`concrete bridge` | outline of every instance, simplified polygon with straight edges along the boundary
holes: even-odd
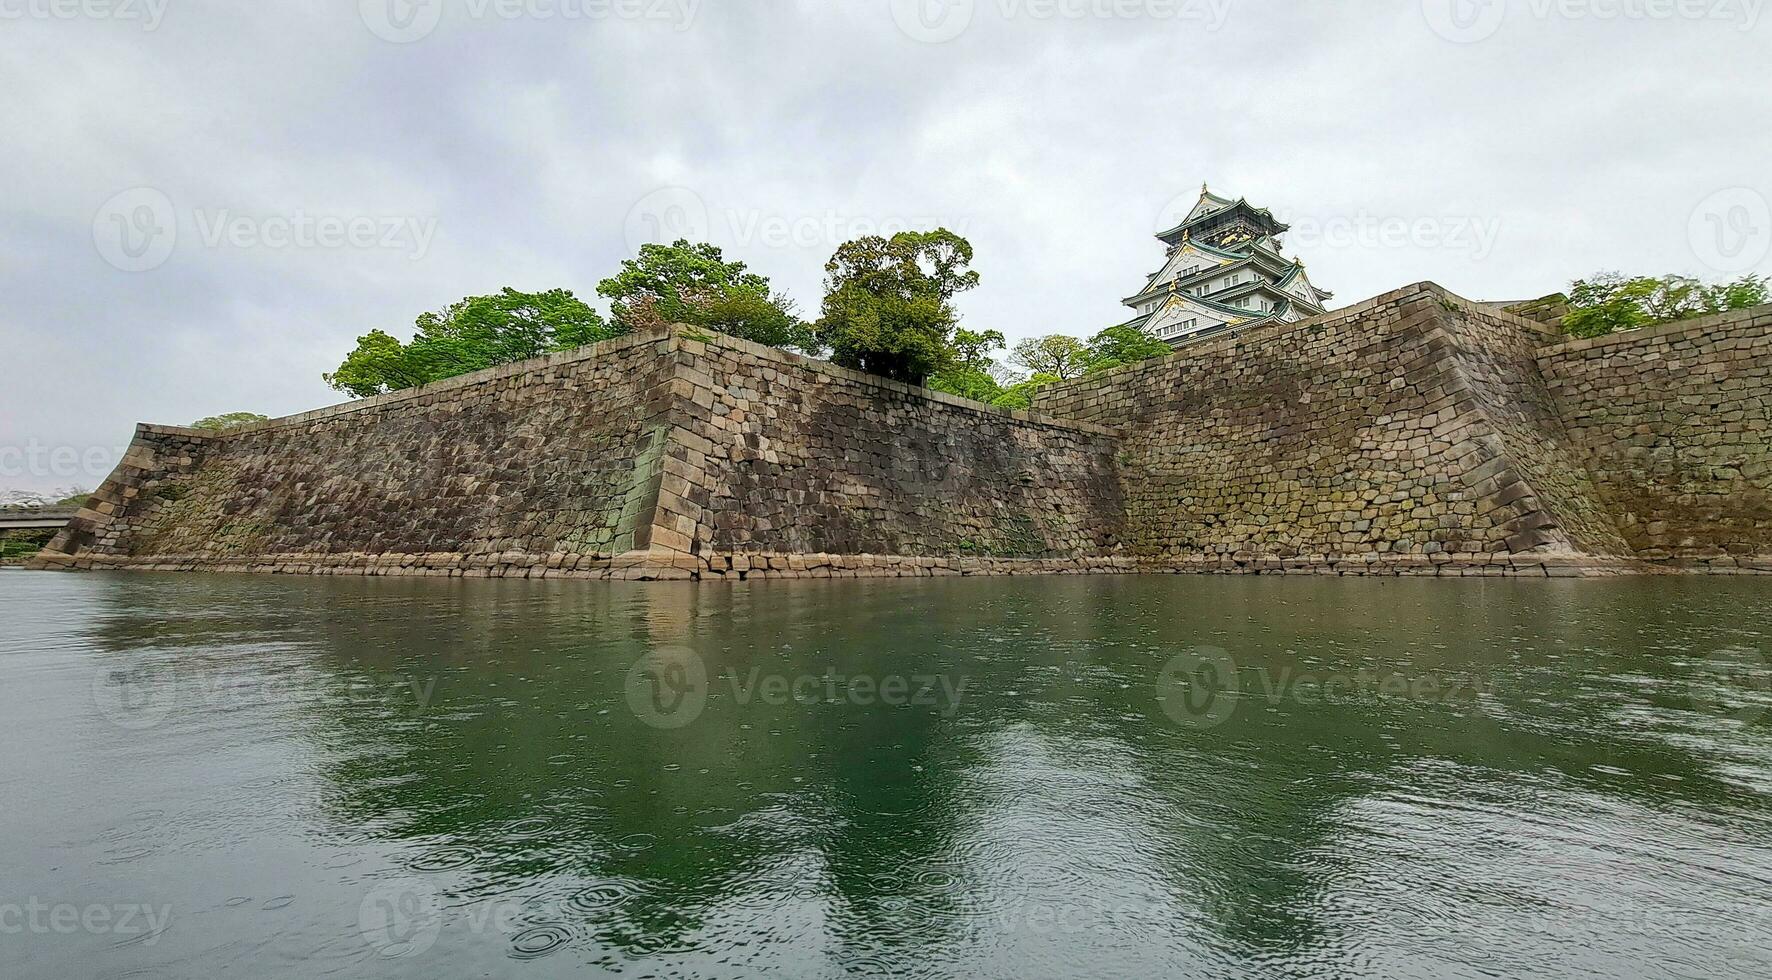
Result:
[[[64,527],[77,512],[79,508],[69,507],[39,508],[8,510],[0,510],[0,531],[36,529],[58,529]]]

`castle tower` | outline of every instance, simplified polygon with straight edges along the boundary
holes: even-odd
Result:
[[[1216,331],[1273,321],[1290,322],[1323,313],[1333,294],[1315,287],[1306,275],[1303,263],[1283,256],[1280,236],[1289,229],[1265,209],[1256,208],[1240,197],[1234,200],[1213,194],[1203,184],[1199,200],[1181,223],[1157,236],[1166,246],[1166,261],[1138,293],[1122,301],[1138,314],[1127,324],[1173,344]]]

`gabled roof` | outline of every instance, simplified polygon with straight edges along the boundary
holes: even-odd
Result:
[[[1149,291],[1165,278],[1165,274],[1178,265],[1183,253],[1191,248],[1206,258],[1220,260],[1219,265],[1213,268],[1219,268],[1244,257],[1233,253],[1228,253],[1209,248],[1200,243],[1190,241],[1183,243],[1170,252],[1159,269],[1148,277],[1146,285],[1139,295]]]
[[[1167,311],[1179,307],[1185,310],[1214,316],[1224,322],[1192,331],[1180,336],[1193,337],[1219,332],[1224,329],[1240,329],[1281,319],[1293,311],[1291,302],[1284,298],[1273,310],[1262,313],[1231,307],[1196,297],[1179,295],[1152,312],[1135,317],[1121,325],[1135,328],[1155,337],[1150,324]],[[1161,339],[1178,341],[1179,337]]]
[[[1158,238],[1172,245],[1183,233],[1226,211],[1241,208],[1247,209],[1251,214],[1266,218],[1276,229],[1275,233],[1282,233],[1290,227],[1276,219],[1270,211],[1250,205],[1246,198],[1240,197],[1234,200],[1214,195],[1203,185],[1200,200],[1185,218],[1173,228],[1158,234]],[[1208,208],[1208,204],[1217,206]]]
[[[1316,287],[1305,273],[1303,262],[1295,262],[1292,269],[1277,285],[1281,288],[1288,288],[1299,278],[1303,277],[1312,293],[1321,300],[1331,299],[1334,294]]]
[[[1281,311],[1290,305],[1288,297],[1279,297],[1274,311],[1268,313],[1247,309],[1199,296],[1178,293],[1173,296],[1170,301],[1157,309],[1151,315],[1177,304],[1196,306],[1206,311],[1240,319],[1259,319]]]
[[[1211,252],[1206,254],[1221,254],[1227,256],[1225,262],[1190,275],[1172,279],[1178,291],[1187,289],[1200,282],[1221,275],[1259,266],[1266,275],[1295,275],[1297,265],[1271,252],[1245,253],[1239,256],[1234,253]],[[1139,292],[1122,300],[1124,305],[1136,305],[1168,291],[1160,280],[1173,263],[1173,256],[1157,274],[1147,278],[1147,286]],[[1250,285],[1271,285],[1258,274],[1251,282],[1228,288],[1234,290]],[[1196,242],[1189,242],[1190,246],[1205,248]]]
[[[1230,259],[1245,259],[1251,257],[1252,251],[1242,251],[1225,249],[1190,238],[1186,238],[1185,244],[1190,245],[1207,254]]]

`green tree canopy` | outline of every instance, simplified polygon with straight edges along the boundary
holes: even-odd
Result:
[[[249,412],[231,412],[198,420],[192,423],[191,428],[222,431],[269,420],[267,416]]]
[[[1001,349],[1007,344],[1004,334],[994,330],[978,332],[957,328],[951,341],[948,361],[926,380],[929,388],[977,401],[990,403],[1004,391],[1001,382],[1003,370],[990,356],[990,351]]]
[[[1092,373],[1154,357],[1167,355],[1175,352],[1169,344],[1137,328],[1122,324],[1105,329],[1090,339],[1087,345],[1088,361],[1086,372]]]
[[[957,327],[950,345],[953,361],[956,366],[988,373],[995,363],[990,355],[990,351],[1003,349],[1006,345],[1006,338],[1000,331],[992,330],[977,332]]]
[[[1087,346],[1075,337],[1057,334],[1027,339],[1016,344],[1012,351],[1011,362],[1036,374],[1049,374],[1061,380],[1070,380],[1081,376],[1088,370],[1090,363],[1090,352]]]
[[[679,240],[670,245],[645,244],[635,259],[624,260],[620,272],[598,284],[598,293],[612,301],[612,319],[620,326],[631,331],[675,322],[697,326],[771,346],[799,349],[813,355],[819,351],[810,325],[800,319],[791,300],[772,291],[768,278],[748,271],[744,262],[726,261],[717,245]]]
[[[527,294],[507,287],[496,295],[468,297],[439,312],[428,312],[417,318],[415,338],[406,344],[378,329],[360,338],[357,346],[335,372],[323,376],[330,385],[357,397],[368,397],[608,339],[626,332],[624,328],[608,325],[598,313],[564,288]]]
[[[969,241],[943,228],[932,232],[900,232],[889,239],[872,235],[842,244],[826,266],[825,295],[817,331],[820,340],[831,348],[834,363],[916,385],[953,360],[951,338],[959,320],[951,299],[978,284],[979,274],[969,268],[974,253]]]
[[[998,407],[1024,410],[1031,407],[1033,396],[1042,388],[1062,380],[1055,375],[1037,372],[1028,378],[1003,388],[997,396],[989,402]]]
[[[1105,329],[1086,343],[1066,335],[1051,335],[1017,343],[1014,361],[1032,373],[1024,378],[992,361],[990,351],[1005,347],[1004,335],[997,331],[975,332],[957,328],[950,345],[951,360],[927,380],[930,388],[1003,407],[1028,409],[1035,393],[1046,385],[1132,362],[1173,352],[1169,345],[1133,327],[1122,325]]]
[[[1677,275],[1627,278],[1616,272],[1607,272],[1573,282],[1569,296],[1570,311],[1562,322],[1566,333],[1576,337],[1592,337],[1659,323],[1692,318],[1766,304],[1769,300],[1767,278],[1750,275],[1729,283],[1707,285],[1696,279]]]

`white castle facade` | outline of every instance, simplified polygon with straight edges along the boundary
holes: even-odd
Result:
[[[1166,261],[1138,293],[1122,301],[1137,314],[1127,324],[1175,345],[1204,334],[1272,321],[1289,322],[1320,314],[1333,295],[1312,285],[1302,262],[1283,257],[1280,236],[1289,228],[1264,209],[1253,207],[1244,199],[1233,200],[1215,195],[1203,186],[1199,201],[1181,223],[1157,236],[1166,246]]]

